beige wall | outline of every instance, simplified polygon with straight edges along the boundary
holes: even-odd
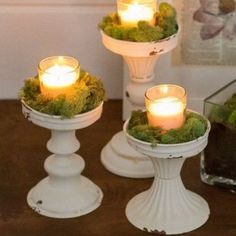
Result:
[[[122,84],[123,70],[121,57],[110,52],[103,47],[97,27],[98,23],[105,14],[115,10],[115,0],[0,0],[0,98],[16,98],[19,88],[23,85],[23,80],[29,76],[36,74],[36,68],[39,60],[45,57],[58,54],[65,55],[71,55],[79,59],[83,67],[87,70],[103,79],[109,98],[122,98]],[[172,54],[162,56],[157,65],[156,70],[157,75],[156,82],[159,83],[167,82],[176,83],[182,85],[187,89],[191,104],[199,106],[197,103],[214,91],[235,78],[235,67],[219,66],[189,66],[172,63]],[[182,0],[173,0],[180,11],[181,9]]]
[[[0,36],[0,98],[16,98],[19,88],[22,87],[23,81],[29,76],[35,75],[38,62],[43,58],[53,55],[71,55],[79,59],[83,68],[103,79],[109,98],[120,98],[122,95],[122,61],[120,57],[115,55],[104,48],[101,42],[100,34],[97,28],[97,24],[105,14],[115,10],[114,1],[102,0],[100,1],[88,0],[0,0],[0,27],[1,31]]]

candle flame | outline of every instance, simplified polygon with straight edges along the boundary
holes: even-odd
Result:
[[[74,86],[78,78],[79,78],[80,72],[79,62],[75,59],[71,57],[57,56],[47,58],[40,62],[39,67],[39,71],[40,89],[42,94],[48,97],[54,98],[59,95],[73,95],[75,91]]]
[[[132,26],[137,26],[137,23],[142,20],[145,21],[146,21],[152,24],[153,22],[153,18],[155,11],[152,7],[147,6],[143,4],[141,4],[137,1],[135,1],[130,4],[129,4],[125,10],[121,10],[120,9],[119,14],[121,18],[122,24]]]
[[[167,85],[163,85],[165,86],[161,87],[161,91],[163,94],[167,94],[168,92],[168,86]]]
[[[184,112],[183,111],[183,103],[178,99],[174,97],[166,97],[168,98],[163,98],[153,101],[154,102],[150,104],[149,111],[154,115],[164,116],[168,116],[180,113]]]
[[[63,56],[59,56],[58,59],[58,64],[64,64],[64,57]]]
[[[47,69],[42,77],[42,82],[46,85],[50,87],[62,87],[69,86],[75,83],[76,79],[77,79],[76,74],[77,73],[72,73],[73,69],[73,67],[65,65],[63,65],[55,64],[55,65]]]
[[[128,6],[127,11],[124,11],[123,14],[123,18],[127,20],[138,20],[136,21],[143,20],[148,20],[146,21],[152,20],[153,17],[153,13],[152,9],[150,9],[136,2],[134,2],[134,4]]]

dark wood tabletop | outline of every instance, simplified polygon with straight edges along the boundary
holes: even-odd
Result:
[[[85,159],[86,165],[83,174],[100,186],[104,194],[104,198],[100,207],[90,214],[80,217],[72,219],[55,219],[49,218],[39,215],[30,209],[26,202],[26,197],[29,190],[43,178],[47,175],[43,168],[43,164],[47,156],[51,154],[46,150],[46,144],[50,137],[50,131],[34,125],[26,120],[21,113],[21,105],[19,101],[0,101],[0,236],[75,236],[132,236],[151,235],[134,228],[127,220],[125,214],[125,209],[126,205],[131,198],[137,194],[149,188],[153,179],[132,179],[120,177],[112,174],[103,167],[100,161],[100,153],[105,144],[109,141],[114,134],[122,129],[123,122],[121,116],[122,112],[121,101],[110,101],[105,104],[102,118],[90,127],[77,131],[77,136],[81,144],[81,149],[77,152]],[[209,204],[211,210],[211,214],[207,223],[200,228],[185,235],[196,236],[236,236],[236,195],[224,189],[216,187],[209,186],[201,182],[199,171],[199,157],[194,157],[187,160],[182,171],[183,182],[187,188],[199,194],[206,199]]]

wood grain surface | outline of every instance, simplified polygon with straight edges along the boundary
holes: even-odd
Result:
[[[83,174],[100,186],[104,193],[104,198],[101,206],[95,211],[85,216],[73,219],[60,220],[44,217],[37,214],[29,208],[26,202],[26,197],[29,190],[40,180],[46,176],[43,166],[44,161],[49,154],[46,148],[46,144],[50,136],[50,131],[36,126],[24,119],[21,113],[21,106],[19,101],[0,101],[0,236],[81,236],[134,236],[151,235],[134,228],[127,220],[125,214],[125,206],[132,197],[144,190],[148,189],[152,183],[152,179],[142,179],[138,180],[119,177],[108,172],[102,165],[100,161],[100,153],[105,144],[110,140],[112,136],[122,128],[121,113],[122,115],[121,101],[110,101],[105,104],[102,118],[96,123],[90,127],[77,132],[77,136],[81,143],[81,149],[77,152],[86,160],[86,166]],[[224,189],[213,187],[206,185],[200,181],[199,170],[199,157],[194,157],[187,161],[184,166],[182,173],[184,183],[187,188],[203,196],[208,202],[211,209],[211,213],[209,221],[202,227],[185,235],[196,236],[236,236],[236,195],[231,193]]]

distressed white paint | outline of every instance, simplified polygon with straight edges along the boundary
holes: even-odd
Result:
[[[155,65],[160,56],[172,50],[177,46],[178,40],[178,34],[160,42],[140,43],[117,40],[110,37],[101,32],[102,34],[102,39],[104,46],[113,52],[123,56],[129,68],[129,75],[130,79],[127,85],[124,89],[126,97],[132,105],[132,109],[143,109],[144,105],[144,94],[148,87],[153,86],[154,70]],[[101,155],[101,159],[104,166],[113,173],[119,175],[132,178],[141,178],[152,177],[154,173],[152,165],[149,159],[146,158],[135,151],[129,146],[123,133],[119,132],[113,136],[112,140],[103,148]],[[127,111],[127,107],[125,106],[123,111]]]
[[[76,217],[87,214],[100,206],[103,196],[103,194],[100,188],[87,178],[81,175],[85,165],[84,161],[81,156],[74,153],[80,148],[80,144],[75,135],[75,130],[84,128],[89,126],[99,119],[101,116],[103,104],[93,110],[70,119],[61,119],[61,117],[55,116],[50,116],[33,110],[22,102],[22,106],[24,115],[30,121],[36,125],[51,130],[51,139],[48,141],[47,146],[48,150],[54,154],[48,157],[45,162],[44,166],[49,176],[40,181],[37,185],[30,190],[27,199],[29,206],[38,213],[45,216],[56,218],[69,218]]]
[[[105,168],[111,172],[117,175],[125,177],[134,178],[149,178],[154,176],[154,171],[153,166],[151,162],[148,158],[134,150],[133,148],[128,145],[126,138],[122,131],[113,136],[112,138],[106,145],[102,150],[101,155],[101,161]]]
[[[129,144],[137,151],[151,159],[155,170],[155,178],[150,189],[137,195],[132,199],[129,202],[126,208],[126,215],[128,219],[133,225],[142,230],[154,233],[158,233],[170,235],[175,234],[180,234],[188,232],[200,227],[207,221],[210,213],[209,207],[206,201],[198,195],[186,189],[184,186],[180,175],[181,169],[186,159],[199,154],[207,145],[210,128],[210,124],[208,121],[208,128],[204,136],[190,142],[179,144],[159,144],[155,147],[152,147],[150,143],[144,142],[136,139],[127,133],[127,129],[128,121],[124,124],[124,130]]]

